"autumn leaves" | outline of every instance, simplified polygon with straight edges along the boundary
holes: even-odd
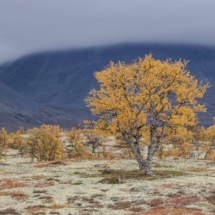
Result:
[[[151,171],[152,157],[158,152],[165,137],[170,130],[175,130],[179,127],[195,126],[196,121],[195,114],[198,112],[206,112],[205,105],[198,104],[197,99],[202,98],[206,90],[209,86],[208,84],[204,85],[200,83],[185,69],[187,62],[177,61],[173,63],[169,60],[164,61],[156,60],[150,55],[146,55],[144,59],[140,58],[131,64],[127,65],[121,62],[115,64],[111,62],[109,67],[100,72],[96,72],[95,76],[100,85],[100,90],[92,89],[89,96],[85,101],[90,108],[93,114],[101,114],[107,116],[109,123],[105,132],[119,136],[129,145],[139,165],[141,171],[149,175],[154,175]],[[141,138],[149,131],[149,140],[147,157],[143,158],[140,148]],[[98,122],[94,125],[99,128]],[[101,129],[104,129],[101,124]]]

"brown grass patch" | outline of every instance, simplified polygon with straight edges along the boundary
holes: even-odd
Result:
[[[75,201],[80,199],[80,196],[75,196],[71,197],[68,197],[67,200],[68,203],[74,203]]]
[[[118,201],[120,202],[116,202],[112,204],[108,204],[108,206],[107,207],[114,210],[124,210],[131,207],[132,202],[126,201],[122,202],[124,201]]]
[[[32,206],[29,206],[24,209],[29,212],[29,213],[41,211],[44,211],[48,208],[46,206],[42,205],[36,205]]]
[[[14,198],[19,201],[22,200],[24,200],[28,198],[28,197],[30,197],[25,194],[19,191],[15,191],[11,192],[0,192],[0,196],[12,196],[10,197]]]
[[[158,189],[159,187],[159,189],[162,188],[172,188],[177,186],[178,188],[179,184],[177,183],[163,183],[165,184],[155,185],[154,184],[154,188]]]
[[[54,182],[39,182],[41,183],[37,183],[34,187],[36,188],[43,187],[47,187],[54,186]]]
[[[214,205],[215,205],[215,193],[211,195],[206,197],[207,201]]]
[[[51,161],[47,162],[41,163],[35,165],[34,167],[37,168],[41,168],[46,167],[50,165],[66,165],[65,161]]]
[[[71,184],[73,182],[70,180],[66,181],[60,181],[57,183],[62,184]]]
[[[149,205],[152,207],[156,207],[164,203],[162,199],[158,198],[160,199],[154,199],[150,201]]]
[[[65,204],[59,204],[55,203],[50,206],[51,209],[56,209],[67,208],[70,206]]]
[[[43,193],[47,193],[47,190],[34,190],[33,193],[40,193],[38,194]]]
[[[207,168],[190,168],[188,169],[187,170],[187,171],[194,172],[206,172],[210,170]]]
[[[24,182],[22,182],[14,180],[8,179],[4,179],[6,180],[1,180],[0,183],[0,190],[13,188],[24,187],[28,185]]]
[[[0,214],[3,215],[20,215],[20,213],[18,213],[15,209],[11,208],[7,208],[9,209],[0,210]]]
[[[41,175],[34,175],[29,178],[31,178],[35,180],[38,180],[46,178],[46,175],[45,177],[42,173]]]
[[[175,208],[171,209],[158,208],[154,208],[147,211],[145,211],[138,214],[141,215],[186,215],[184,214],[189,215],[204,215],[206,214],[198,210],[190,209],[178,209],[180,208],[174,209]]]

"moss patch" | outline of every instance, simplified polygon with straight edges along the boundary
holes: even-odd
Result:
[[[153,168],[174,168],[174,166],[168,165],[155,164],[154,166],[153,164]]]
[[[77,181],[79,182],[72,183],[72,185],[79,185],[83,184],[82,181]]]
[[[99,181],[98,182],[98,183],[111,184],[117,184],[122,183],[118,181],[120,180],[116,177],[111,177],[109,178],[105,178]]]

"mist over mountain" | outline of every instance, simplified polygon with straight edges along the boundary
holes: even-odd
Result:
[[[26,104],[33,113],[32,102],[37,110],[42,109],[49,115],[49,123],[56,123],[68,128],[72,122],[80,122],[84,119],[91,117],[89,110],[85,105],[84,100],[91,88],[98,88],[98,84],[93,75],[95,71],[101,71],[108,65],[110,61],[123,61],[126,63],[130,63],[134,60],[147,54],[152,53],[155,59],[165,60],[170,57],[172,61],[181,59],[189,60],[187,68],[197,79],[201,80],[205,83],[210,83],[211,88],[207,90],[205,97],[200,102],[206,103],[207,113],[199,114],[201,125],[208,126],[212,124],[212,116],[215,116],[214,106],[215,104],[215,48],[200,46],[148,44],[126,44],[106,47],[58,51],[38,53],[25,56],[13,62],[0,66],[0,80],[9,88],[0,91],[7,97],[7,90],[9,89],[14,92],[14,101],[18,99],[17,94],[26,100],[15,104],[17,109],[23,110],[22,104]],[[10,103],[13,103],[13,98],[10,97]],[[42,124],[43,117],[40,121]]]

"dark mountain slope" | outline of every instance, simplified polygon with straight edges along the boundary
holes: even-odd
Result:
[[[110,60],[116,62],[120,60],[129,63],[141,56],[142,57],[146,54],[152,53],[156,59],[164,60],[167,58],[174,60],[183,59],[190,60],[187,69],[191,71],[191,74],[197,76],[195,77],[209,83],[213,86],[208,91],[203,101],[207,103],[208,113],[200,119],[204,125],[208,125],[212,123],[212,116],[215,115],[214,111],[215,99],[215,48],[204,47],[200,46],[168,45],[155,45],[138,44],[134,45],[126,45],[78,50],[49,52],[35,54],[23,57],[12,63],[0,71],[0,80],[15,91],[32,100],[41,104],[60,108],[64,107],[71,108],[76,108],[80,111],[85,108],[84,99],[91,88],[98,87],[96,80],[93,75],[94,72],[103,70],[109,64]]]
[[[50,124],[60,124],[64,127],[69,128],[74,124],[77,124],[77,117],[75,118],[73,114],[71,117],[71,113],[75,113],[79,116],[80,115],[78,111],[74,109],[70,110],[53,108],[54,107],[49,107],[37,104],[37,103],[32,101],[18,93],[13,90],[3,83],[1,81],[0,83],[0,127],[6,127],[8,131],[13,131],[18,130],[19,126],[23,126],[26,128],[38,126],[43,123]],[[65,112],[67,115],[67,117],[64,117]]]

